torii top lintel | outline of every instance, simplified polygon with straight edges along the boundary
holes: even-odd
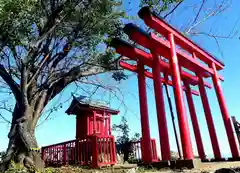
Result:
[[[160,56],[166,59],[170,60],[171,56],[169,52],[171,51],[171,47],[170,43],[168,39],[169,34],[172,34],[174,38],[176,46],[176,53],[179,60],[178,61],[180,66],[183,67],[180,72],[182,79],[190,84],[194,85],[198,85],[199,81],[198,78],[200,76],[205,78],[212,77],[215,73],[212,65],[215,65],[216,70],[220,70],[224,68],[224,64],[220,61],[205,51],[196,44],[186,37],[155,14],[151,12],[148,7],[143,7],[138,14],[150,28],[154,29],[162,35],[160,36],[153,33],[148,33],[137,26],[130,23],[126,25],[123,30],[129,37],[132,40],[136,43],[151,51],[154,50]],[[123,40],[118,38],[114,38],[111,42],[111,46],[115,48],[117,53],[121,54],[121,55],[136,61],[140,61],[151,68],[153,67],[153,59],[152,54],[145,50],[139,48],[135,45],[129,43]],[[159,61],[163,73],[168,75],[172,75],[171,65],[163,60]],[[136,72],[137,68],[136,66],[127,63],[121,60],[119,65],[125,69]],[[204,82],[205,87],[211,88],[211,84]],[[151,73],[144,72],[146,76],[151,78]],[[219,80],[224,80],[222,76],[218,75]],[[195,75],[191,74],[192,71]]]
[[[170,49],[170,45],[169,41],[159,37],[152,33],[149,34],[140,28],[135,25],[130,23],[125,26],[123,30],[128,35],[130,39],[135,41],[137,43],[150,50],[153,48],[158,52],[158,54],[168,59],[170,58],[170,54],[169,53]],[[201,73],[203,77],[209,77],[214,73],[212,69],[203,64],[198,61],[196,55],[194,59],[193,56],[186,53],[178,48],[177,47],[176,51],[178,55],[180,65],[191,71],[199,73]],[[147,65],[146,59],[143,59],[144,63]],[[223,80],[222,76],[220,78]]]
[[[117,53],[118,53],[131,59],[136,60],[139,58],[140,59],[144,61],[145,65],[152,67],[152,59],[151,54],[150,54],[146,52],[141,49],[137,48],[129,43],[121,39],[115,38],[116,39],[112,39],[111,44],[112,47],[116,48]],[[191,74],[185,71],[181,71],[181,75],[184,80],[188,80],[192,85],[198,85],[198,77]],[[172,74],[170,65],[166,62],[162,61],[160,61],[160,64],[164,71],[171,75],[171,72]],[[135,68],[134,65],[132,65],[128,64],[123,61],[120,61],[120,66],[124,68],[125,69],[132,71],[136,71],[133,69]],[[204,82],[205,86],[209,88],[211,88],[211,84]],[[146,76],[150,77],[147,75],[146,75]]]
[[[155,13],[151,11],[149,7],[143,7],[138,13],[139,17],[144,20],[145,24],[151,28],[154,29],[162,35],[167,38],[168,34],[171,33],[174,35],[175,41],[177,45],[181,46],[181,47],[189,52],[193,53],[194,52],[198,58],[199,58],[204,62],[210,65],[211,65],[212,61],[216,66],[217,70],[220,70],[224,68],[224,63],[219,60],[204,50],[199,46],[195,43],[183,35],[177,30],[173,27],[168,24]]]

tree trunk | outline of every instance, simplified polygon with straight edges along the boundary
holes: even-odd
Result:
[[[9,142],[7,150],[2,162],[0,166],[0,172],[5,170],[9,168],[10,162],[13,161],[17,163],[23,164],[26,168],[30,169],[34,168],[40,169],[44,167],[43,161],[41,160],[40,151],[41,150],[35,150],[39,148],[38,147],[34,132],[36,128],[32,129],[32,120],[31,115],[28,115],[27,118],[23,116],[20,116],[20,118],[16,118],[17,114],[21,114],[23,112],[17,112],[20,110],[15,108],[13,115],[12,125],[8,136],[9,138]],[[25,113],[29,114],[29,112],[26,112],[22,114],[24,115]]]

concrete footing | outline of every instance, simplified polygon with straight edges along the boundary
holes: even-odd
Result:
[[[227,158],[229,159],[223,158],[225,159],[208,159],[202,160],[198,159],[190,160],[183,160],[165,161],[161,161],[153,163],[149,165],[146,165],[142,164],[137,166],[143,166],[143,167],[160,169],[169,168],[174,170],[175,169],[199,169],[199,168],[203,169],[216,168],[221,168],[236,167],[240,167],[240,158]]]
[[[227,159],[223,158],[218,159],[214,158],[209,161],[214,162],[218,162],[227,161],[225,160]]]
[[[225,160],[230,161],[240,161],[240,158],[228,158]]]
[[[200,161],[204,163],[205,162],[210,162],[210,159],[205,158],[207,159],[203,159]]]
[[[230,157],[232,158],[228,158],[214,159],[215,158],[211,159],[206,159],[200,161],[203,162],[203,163],[206,162],[225,162],[236,161],[240,161],[240,158],[234,158]]]
[[[166,168],[177,169],[186,168],[188,169],[199,168],[200,163],[201,165],[201,160],[197,159],[193,160],[183,160],[167,161],[161,161],[153,163],[150,165],[146,165],[142,164],[138,166],[142,166],[147,167],[152,167],[158,169]]]
[[[201,161],[200,159],[195,159],[193,160],[177,160],[175,164],[175,168],[178,169],[185,168],[189,169],[198,168],[200,167]]]
[[[151,164],[151,166],[158,169],[170,167],[171,166],[171,162],[169,161],[159,161],[161,162],[156,162]]]

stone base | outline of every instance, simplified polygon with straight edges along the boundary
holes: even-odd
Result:
[[[152,168],[152,167],[157,169],[168,168],[170,167],[170,161],[158,161],[160,162],[155,162],[150,165],[145,165],[145,168],[147,166],[148,168],[148,166]]]
[[[210,162],[210,159],[209,159],[205,158],[207,159],[202,159],[201,162]]]
[[[137,168],[138,165],[136,164],[116,164],[112,166],[112,168],[117,169],[128,169]]]
[[[187,168],[188,169],[199,168],[201,163],[201,160],[199,159],[196,159],[192,160],[176,160],[175,167],[177,169]]]
[[[209,161],[214,162],[219,162],[226,161],[226,159],[225,158],[217,159],[214,158]]]
[[[138,170],[137,164],[117,164],[113,166],[112,167],[112,172],[118,172],[122,171],[120,172],[127,173],[136,173],[137,168]],[[118,170],[120,171],[116,171],[117,170]]]
[[[149,165],[143,164],[139,164],[139,166],[143,166],[148,168],[149,167],[159,169],[165,168],[178,169],[186,168],[187,169],[199,168],[201,163],[201,160],[200,159],[196,159],[194,160],[183,160],[167,161],[161,161],[153,163]]]
[[[240,161],[240,158],[228,158],[225,160],[230,161]]]
[[[233,169],[227,168],[223,168],[216,170],[215,173],[236,173]]]

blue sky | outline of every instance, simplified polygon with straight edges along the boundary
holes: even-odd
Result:
[[[222,73],[226,79],[222,85],[230,116],[236,116],[239,121],[240,119],[240,103],[239,99],[240,95],[240,91],[238,87],[240,86],[240,80],[239,76],[240,72],[239,64],[240,64],[239,54],[240,46],[239,33],[237,33],[235,37],[231,39],[219,39],[219,42],[223,56],[221,54],[215,41],[211,37],[199,36],[193,37],[194,40],[205,49],[215,55],[225,63],[225,68]],[[75,138],[75,117],[66,115],[65,111],[68,107],[70,103],[69,101],[64,102],[64,101],[71,97],[71,93],[75,90],[75,86],[70,86],[58,97],[50,103],[49,107],[58,102],[63,102],[63,106],[62,108],[52,114],[51,119],[37,128],[36,135],[38,142],[40,146],[71,140]],[[120,109],[120,115],[112,117],[112,123],[118,123],[123,115],[126,117],[129,123],[131,129],[131,133],[137,132],[141,132],[138,96],[137,79],[134,74],[128,73],[130,76],[128,80],[124,81],[117,85],[121,90],[124,95],[124,106],[118,98],[112,98],[110,106],[113,108]],[[210,28],[219,35],[228,35],[234,27],[240,17],[239,4],[238,0],[232,0],[231,5],[223,14],[208,20],[198,27],[196,31],[209,31]],[[227,156],[231,155],[222,119],[214,89],[211,90],[207,89],[208,95],[210,101],[212,113],[219,142],[222,153],[222,155]],[[186,0],[170,18],[170,23],[177,28],[181,28],[194,18],[193,5],[199,4],[202,1],[193,0],[195,1]],[[194,100],[196,107],[200,127],[206,154],[210,157],[212,156],[212,149],[206,123],[200,98],[195,96],[194,95]],[[151,80],[147,79],[149,113],[151,132],[151,136],[159,141],[155,101],[153,91],[153,84]],[[7,136],[9,126],[0,122],[0,151],[6,149],[8,141]],[[171,149],[177,152],[173,131],[171,119],[169,112],[168,105],[166,104],[166,110]],[[128,1],[124,2],[124,8],[129,11],[128,14],[133,16],[137,16],[139,0],[133,0],[129,5]],[[196,145],[188,110],[187,110],[194,153],[197,154]],[[117,83],[110,79],[109,75],[102,75],[98,77],[109,85],[116,86]],[[109,95],[103,95],[103,91],[99,91],[94,97],[96,99],[109,99]],[[210,8],[215,1],[209,0],[206,6]],[[135,20],[131,22],[142,25],[142,22]],[[172,102],[174,102],[172,88],[171,89]],[[240,29],[240,24],[236,25],[236,30]],[[89,91],[95,88],[89,87]],[[80,90],[77,94],[83,94]],[[176,111],[175,111],[176,122],[177,123]],[[159,151],[159,142],[157,142],[158,148]],[[122,95],[118,94],[118,95],[121,99]],[[166,96],[165,98],[165,103],[167,103]],[[4,97],[8,97],[6,94]]]

